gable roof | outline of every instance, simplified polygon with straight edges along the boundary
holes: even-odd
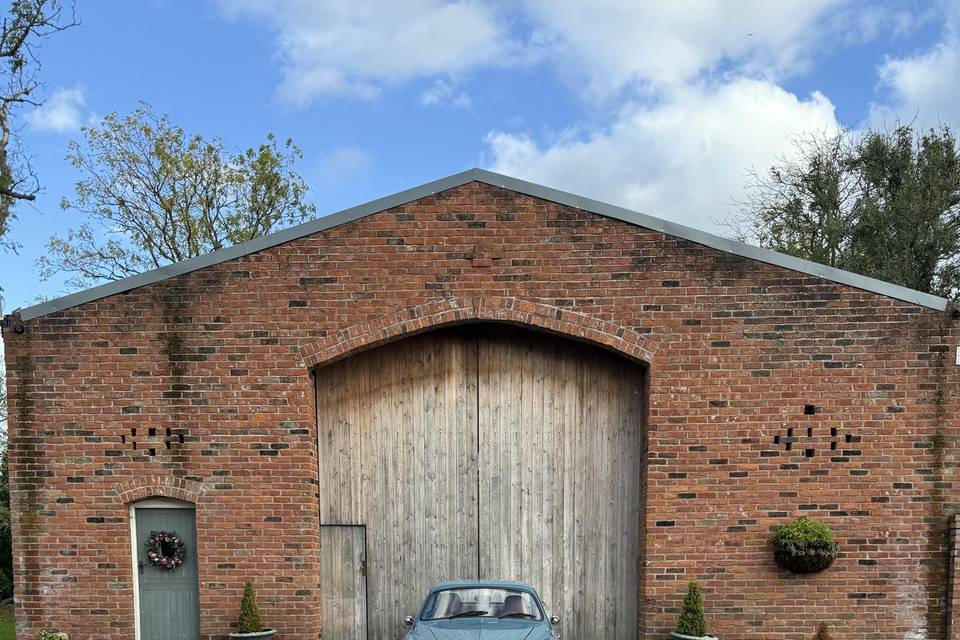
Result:
[[[613,205],[478,168],[474,168],[288,228],[233,246],[21,309],[22,320],[28,320],[42,316],[247,255],[312,234],[443,191],[475,181],[561,204],[680,238],[719,250],[940,311],[946,308],[948,301],[943,298],[861,275],[742,243],[679,224]]]

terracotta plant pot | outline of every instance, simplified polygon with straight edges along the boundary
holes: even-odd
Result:
[[[240,632],[233,632],[229,634],[229,638],[244,639],[265,639],[273,637],[278,632],[274,629],[267,629],[257,632],[242,633]]]
[[[719,640],[714,636],[691,636],[683,634],[674,631],[670,633],[672,637],[682,640]]]
[[[802,574],[819,572],[829,567],[834,561],[839,553],[837,544],[832,542],[814,542],[780,541],[774,540],[774,559],[780,567],[789,571]]]

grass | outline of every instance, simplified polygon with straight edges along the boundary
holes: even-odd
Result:
[[[13,606],[13,602],[11,601],[0,605],[0,640],[15,640],[15,630]]]

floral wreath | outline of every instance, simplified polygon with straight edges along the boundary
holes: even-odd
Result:
[[[146,543],[147,558],[152,565],[162,569],[173,571],[184,563],[185,547],[184,543],[173,531],[152,531]]]

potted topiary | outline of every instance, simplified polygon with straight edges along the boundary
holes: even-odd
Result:
[[[792,523],[781,528],[777,531],[772,540],[775,561],[780,567],[795,573],[814,573],[828,568],[838,556],[839,548],[833,538],[833,534],[829,527],[822,523],[806,517],[800,517]]]
[[[676,630],[670,633],[673,637],[685,640],[717,640],[714,636],[707,635],[707,625],[704,612],[703,595],[699,584],[692,580],[688,586],[687,594],[684,599],[683,606],[678,621]]]
[[[261,620],[260,613],[256,601],[256,595],[252,582],[246,582],[240,608],[240,613],[237,626],[239,631],[229,633],[230,638],[263,639],[270,638],[276,634],[276,630],[265,628]]]

